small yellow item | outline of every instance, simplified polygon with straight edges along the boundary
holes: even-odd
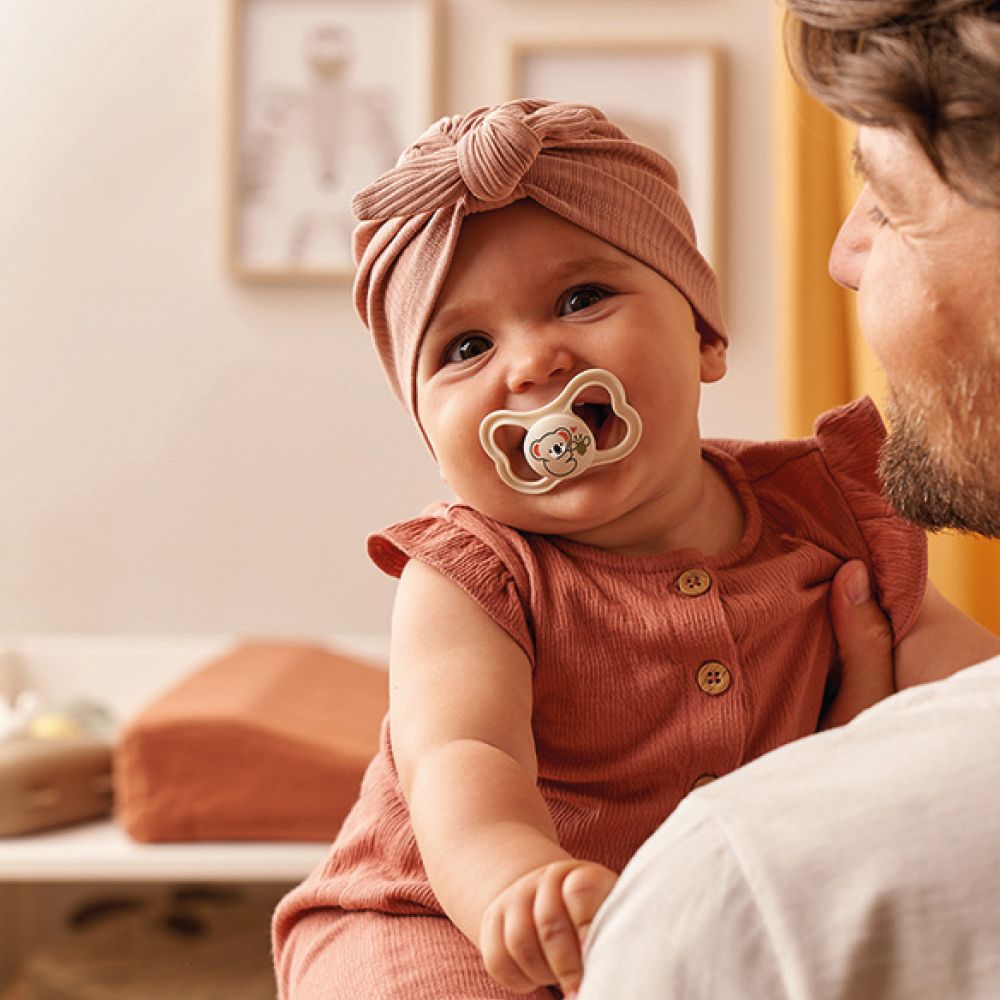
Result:
[[[41,739],[59,739],[83,735],[83,730],[79,722],[70,715],[60,712],[50,712],[40,714],[31,719],[27,726],[27,732],[33,737]]]

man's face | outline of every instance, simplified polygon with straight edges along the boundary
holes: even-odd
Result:
[[[950,527],[1000,538],[1000,211],[973,206],[942,182],[914,140],[895,130],[861,127],[856,148],[858,166],[867,183],[838,236],[830,256],[830,274],[841,284],[857,291],[860,326],[888,376],[890,435],[883,451],[881,470],[888,497],[904,516],[930,529]]]

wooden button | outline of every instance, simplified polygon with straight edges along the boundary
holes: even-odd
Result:
[[[718,779],[718,775],[706,773],[696,779],[692,786],[692,790],[700,788]]]
[[[690,597],[699,596],[705,593],[711,588],[712,578],[706,570],[695,568],[683,572],[676,582],[676,586],[680,593]]]
[[[716,696],[722,694],[729,689],[732,680],[730,672],[721,662],[712,660],[702,664],[697,674],[697,682],[702,691],[710,695]]]

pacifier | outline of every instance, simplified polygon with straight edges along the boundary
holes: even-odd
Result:
[[[550,403],[530,411],[499,410],[487,415],[480,424],[480,440],[484,449],[494,462],[500,477],[508,486],[522,493],[539,494],[547,492],[563,482],[578,477],[591,468],[615,462],[629,455],[641,438],[642,422],[636,410],[628,404],[622,382],[610,372],[602,369],[590,369],[576,375]],[[626,426],[626,436],[612,447],[598,449],[590,426],[572,407],[586,390],[596,386],[607,391],[610,402],[608,419],[616,415]],[[523,452],[527,464],[540,477],[536,480],[523,479],[513,471],[509,456],[496,442],[497,431],[503,426],[514,426],[526,431]]]

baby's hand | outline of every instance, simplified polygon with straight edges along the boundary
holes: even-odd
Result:
[[[576,992],[582,979],[582,947],[586,933],[599,907],[610,892],[618,877],[614,872],[596,863],[570,859],[551,863],[524,875],[501,893],[485,911],[481,926],[480,947],[487,970],[502,985],[516,992],[528,992],[542,985],[557,983],[565,994]]]

